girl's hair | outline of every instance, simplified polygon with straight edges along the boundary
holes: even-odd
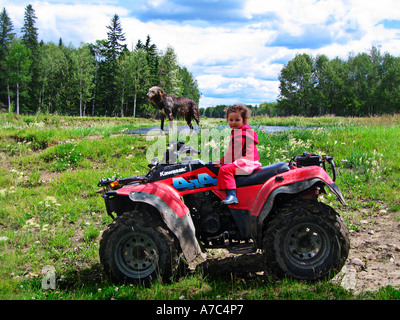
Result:
[[[229,114],[230,113],[235,112],[240,114],[243,119],[248,118],[251,116],[251,110],[247,107],[244,105],[240,104],[236,104],[231,106],[226,109],[225,108],[226,116],[227,118]]]

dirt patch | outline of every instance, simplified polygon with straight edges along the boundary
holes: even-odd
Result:
[[[352,289],[357,294],[367,291],[375,291],[382,287],[391,286],[396,288],[400,288],[400,223],[394,219],[390,214],[377,215],[368,220],[361,220],[361,229],[357,232],[351,232],[351,247],[349,257],[345,266],[342,270],[340,274],[335,277],[333,281],[339,282],[347,289]]]
[[[8,156],[3,152],[0,152],[0,162],[2,163],[2,167],[7,170],[9,171],[10,170],[13,168],[11,161],[10,161]]]
[[[52,181],[57,179],[61,174],[60,172],[50,172],[45,170],[41,170],[40,173],[41,181],[44,183],[51,183]]]
[[[346,290],[351,290],[356,294],[368,291],[376,291],[383,287],[390,286],[396,288],[400,288],[400,223],[393,218],[391,214],[373,216],[370,220],[361,220],[361,226],[358,231],[350,232],[351,246],[350,253],[345,265],[342,270],[332,281],[343,286]],[[252,252],[251,245],[246,248],[241,248],[229,247],[225,249],[215,249],[209,250],[209,254],[210,258],[205,262],[202,265],[208,275],[228,280],[234,278],[242,278],[246,280],[250,280],[259,277],[264,277],[263,256],[260,251]]]

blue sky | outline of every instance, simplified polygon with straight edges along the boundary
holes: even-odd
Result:
[[[133,0],[129,1],[91,0],[85,2],[74,0],[23,1],[18,0],[0,0],[1,9],[5,7],[14,24],[14,31],[20,32],[26,5],[31,3],[36,13],[40,40],[57,43],[60,37],[67,43],[79,46],[80,42],[93,42],[107,37],[107,26],[114,14],[118,14],[130,48],[140,39],[144,41],[148,34],[161,51],[169,45],[175,48],[180,64],[187,67],[197,80],[202,94],[199,106],[204,107],[222,104],[245,103],[257,105],[264,102],[275,102],[279,93],[278,75],[283,66],[297,54],[306,53],[313,55],[325,54],[330,58],[340,57],[346,59],[350,53],[366,52],[373,46],[379,46],[382,53],[387,52],[400,57],[400,4],[398,0],[281,0],[277,1],[265,0]]]

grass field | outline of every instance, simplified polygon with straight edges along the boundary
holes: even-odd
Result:
[[[146,172],[146,150],[150,143],[145,136],[130,134],[126,131],[148,126],[158,126],[160,122],[153,120],[125,118],[77,118],[52,115],[18,116],[11,114],[0,114],[0,253],[0,300],[45,300],[162,299],[302,299],[306,300],[325,299],[353,300],[368,299],[400,299],[399,288],[385,287],[377,291],[354,295],[329,281],[312,284],[290,280],[274,281],[262,278],[251,280],[232,274],[228,277],[219,277],[200,270],[170,283],[155,282],[149,288],[138,285],[118,286],[112,283],[104,276],[98,256],[100,234],[112,220],[106,213],[103,199],[96,193],[98,179],[106,177],[125,177]],[[337,184],[344,194],[349,206],[344,210],[331,194],[326,195],[326,202],[341,212],[348,228],[357,232],[361,220],[376,214],[391,215],[400,223],[400,162],[399,157],[400,115],[363,118],[341,118],[335,117],[305,118],[299,117],[277,118],[253,118],[250,122],[251,126],[265,125],[308,126],[321,128],[304,130],[296,129],[270,134],[259,131],[260,145],[260,161],[265,165],[280,161],[289,161],[292,156],[308,151],[335,156],[338,172]],[[56,273],[56,290],[43,290],[44,266],[54,266]],[[202,123],[212,126],[225,121],[202,119]]]

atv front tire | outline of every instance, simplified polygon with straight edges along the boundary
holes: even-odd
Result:
[[[331,278],[342,268],[347,258],[350,246],[349,233],[340,216],[330,207],[320,202],[309,200],[298,200],[289,203],[277,209],[265,231],[263,242],[267,274],[280,278],[289,277],[301,280],[313,281]]]
[[[168,281],[177,269],[178,265],[178,252],[174,237],[169,234],[165,227],[161,226],[148,226],[138,225],[134,218],[136,213],[132,212],[127,212],[114,220],[103,233],[100,243],[100,248],[99,253],[101,262],[107,275],[115,282],[122,283],[148,282],[156,279]]]

